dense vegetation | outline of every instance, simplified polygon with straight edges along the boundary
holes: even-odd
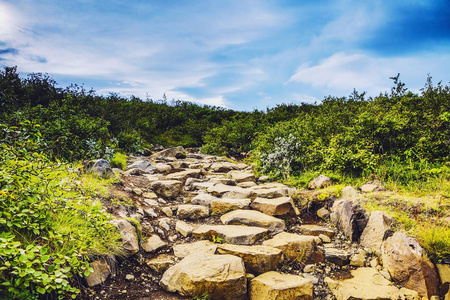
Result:
[[[104,97],[77,85],[61,88],[48,75],[37,73],[21,79],[15,67],[6,67],[0,74],[0,261],[0,284],[8,290],[1,297],[12,296],[27,299],[36,294],[56,291],[62,295],[75,292],[70,276],[88,271],[86,263],[92,256],[117,252],[117,236],[107,223],[108,217],[98,204],[87,201],[83,188],[74,183],[74,173],[69,172],[69,163],[76,163],[81,160],[104,157],[119,167],[125,167],[125,159],[122,153],[138,153],[157,144],[167,146],[202,147],[202,152],[220,155],[240,156],[242,152],[249,153],[249,160],[255,164],[256,171],[295,185],[303,185],[319,173],[324,173],[343,183],[349,180],[363,180],[377,178],[394,187],[410,191],[439,192],[442,200],[450,198],[449,180],[450,176],[449,156],[450,132],[450,88],[440,83],[434,86],[430,76],[420,94],[409,92],[397,76],[393,78],[393,90],[373,98],[355,91],[348,97],[328,97],[319,104],[284,104],[262,111],[242,112],[185,102],[120,97],[117,93]],[[448,248],[450,229],[440,225],[426,228],[422,241],[437,258],[450,257],[450,253],[440,251]],[[414,216],[408,214],[408,208],[403,207],[397,219],[407,227]],[[398,201],[390,201],[392,212],[401,207]],[[439,206],[445,207],[440,203],[432,210],[441,213]],[[376,209],[386,209],[376,204],[371,204]],[[73,226],[65,224],[70,219]]]

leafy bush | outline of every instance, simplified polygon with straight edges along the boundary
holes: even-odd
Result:
[[[127,157],[125,154],[117,152],[118,153],[115,153],[114,157],[111,158],[111,167],[118,168],[122,170],[125,170],[127,166]]]
[[[73,276],[90,274],[88,256],[114,253],[120,254],[120,237],[116,228],[109,223],[111,217],[104,211],[99,203],[84,197],[81,193],[75,179],[76,174],[69,171],[68,165],[52,162],[40,151],[42,134],[39,126],[26,121],[19,127],[10,127],[0,124],[0,229],[0,256],[3,260],[0,270],[0,284],[3,288],[0,293],[1,298],[31,299],[40,294],[56,293],[60,298],[75,297],[78,290],[75,286]]]

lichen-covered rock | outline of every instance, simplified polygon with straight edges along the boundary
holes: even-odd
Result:
[[[417,240],[401,232],[395,232],[395,234],[382,243],[381,250],[383,265],[389,272],[393,279],[407,288],[417,291],[421,297],[430,297],[439,294],[438,288],[439,280],[437,273],[433,264],[429,259]]]
[[[174,264],[175,262],[173,257],[169,255],[165,254],[162,254],[157,257],[149,260],[146,263],[150,268],[158,273],[162,272],[166,269]]]
[[[161,287],[170,292],[177,292],[183,296],[193,297],[206,293],[213,299],[230,300],[245,299],[247,294],[247,282],[244,264],[242,259],[238,257],[230,255],[221,255],[195,254],[186,257],[177,264],[169,268],[163,275],[160,281]]]
[[[272,271],[263,274],[253,279],[250,283],[250,300],[287,300],[296,299],[313,300],[313,285],[312,281],[297,275],[283,274]]]
[[[116,178],[116,176],[111,168],[109,163],[107,160],[103,159],[100,159],[96,160],[92,160],[87,162],[84,166],[85,173],[86,172],[90,172],[102,178]]]

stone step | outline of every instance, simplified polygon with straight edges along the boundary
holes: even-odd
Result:
[[[270,232],[274,233],[278,233],[283,231],[286,229],[285,222],[282,220],[255,210],[235,210],[225,214],[220,218],[223,224],[238,225],[244,225],[260,227],[267,228]]]
[[[221,198],[216,198],[215,200],[211,201],[210,205],[212,213],[221,213],[219,214],[225,213],[229,211],[245,208],[248,208],[251,202],[251,199],[241,199]]]
[[[192,233],[194,237],[203,238],[213,239],[218,237],[224,242],[241,245],[250,245],[267,234],[268,230],[263,228],[257,227],[246,226],[238,225],[202,225],[196,229]]]
[[[290,197],[281,197],[279,198],[270,199],[266,198],[257,198],[253,201],[251,205],[252,209],[259,211],[268,215],[275,216],[281,216],[291,214],[297,214],[292,200]]]

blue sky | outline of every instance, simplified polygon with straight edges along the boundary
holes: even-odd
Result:
[[[145,99],[147,95],[156,100],[165,93],[168,99],[177,99],[241,110],[263,109],[282,103],[317,102],[329,95],[348,96],[355,89],[373,96],[390,89],[393,81],[388,78],[401,73],[400,78],[411,91],[418,92],[424,85],[429,73],[435,82],[441,81],[446,84],[450,81],[450,2],[446,0],[374,0],[370,1],[338,0],[293,1],[283,0],[240,0],[236,1],[196,0],[130,0],[126,1],[74,0],[0,0],[0,66],[17,66],[22,75],[34,72],[49,73],[63,88],[71,83],[83,84],[88,89],[92,88],[101,94],[118,93],[124,96],[134,95]]]

